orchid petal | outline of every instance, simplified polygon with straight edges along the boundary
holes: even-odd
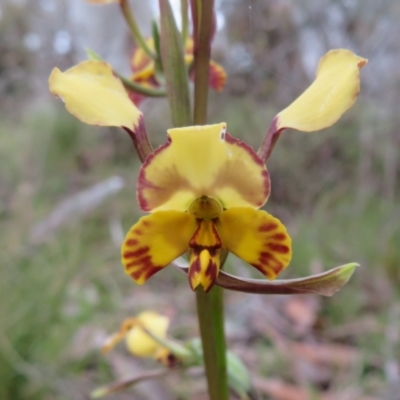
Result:
[[[354,54],[350,51],[344,49],[330,50],[326,55],[322,57],[319,63],[315,80],[307,90],[289,106],[277,115],[277,129],[290,128],[296,129],[301,131],[310,132],[325,128],[334,124],[355,102],[360,90],[360,84],[359,71],[367,62],[367,60]]]
[[[162,347],[150,336],[144,330],[148,331],[152,334],[163,339],[166,338],[166,335],[169,324],[169,319],[162,315],[149,311],[141,312],[136,319],[137,323],[128,332],[126,336],[126,341],[127,347],[130,353],[138,357],[156,357]]]
[[[252,148],[239,140],[225,133],[226,123],[221,124],[170,129],[168,133],[169,141],[146,159],[140,170],[137,189],[139,204],[144,211],[172,210],[186,211],[191,203],[197,198],[204,196],[213,197],[220,201],[224,208],[237,207],[259,208],[266,202],[270,189],[269,175],[263,163],[258,157]]]
[[[262,210],[256,210],[249,208],[236,207],[225,211],[220,215],[216,224],[218,232],[221,238],[223,247],[256,268],[261,272],[269,279],[274,279],[290,262],[292,254],[291,243],[291,239],[282,223],[276,218]]]
[[[109,126],[116,126],[123,127],[133,132],[140,124],[142,113],[133,105],[126,92],[123,85],[119,79],[113,75],[113,71],[110,65],[104,62],[92,60],[87,60],[71,68],[62,73],[58,68],[54,68],[50,76],[49,81],[50,91],[64,101],[68,111],[80,120],[90,125]]]
[[[273,120],[258,154],[264,162],[268,159],[276,141],[283,130],[289,128],[307,132],[317,131],[333,125],[355,102],[360,90],[360,80],[359,71],[368,61],[346,49],[337,49],[330,51],[322,57],[319,63],[315,80],[304,93],[285,109],[278,114]]]
[[[141,218],[131,229],[127,235],[121,249],[122,262],[125,267],[125,272],[133,278],[137,284],[142,284],[151,276],[166,266],[188,249],[190,240],[197,228],[197,223],[195,217],[190,214],[173,211],[161,211]]]

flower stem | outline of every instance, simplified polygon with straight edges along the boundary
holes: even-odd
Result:
[[[149,47],[146,42],[138,26],[135,18],[130,8],[128,0],[121,0],[120,5],[122,13],[128,25],[132,35],[138,44],[150,58],[155,59],[156,55]]]
[[[188,0],[181,0],[181,19],[182,17],[181,24],[181,29],[182,41],[185,47],[186,40],[188,35]]]
[[[213,31],[213,22],[214,0],[203,1],[199,0],[192,1],[192,13],[195,13],[193,20],[197,25],[194,30],[195,35],[194,40],[194,69],[195,77],[194,100],[194,124],[205,124],[207,119],[208,84],[209,76],[209,64],[211,52],[211,43]]]
[[[229,400],[227,373],[226,350],[226,343],[224,329],[223,289],[215,286],[206,294],[201,286],[196,291],[198,318],[202,342],[204,361],[210,400]],[[191,0],[193,22],[197,25],[194,30],[195,34],[194,41],[194,69],[195,73],[194,120],[195,125],[206,125],[207,119],[209,65],[213,25],[213,19],[214,1]],[[224,260],[220,260],[222,265]]]
[[[178,31],[173,13],[169,0],[159,0],[160,14],[160,23],[161,27],[160,34],[160,46],[162,62],[170,106],[173,125],[176,127],[190,126],[192,123],[188,77],[187,69],[184,58],[184,53],[181,33]]]
[[[211,400],[229,400],[229,395],[227,377],[226,350],[226,345],[224,329],[223,289],[219,287],[214,286],[209,293],[205,293],[201,286],[196,290],[197,310],[203,349],[203,354],[209,394]]]

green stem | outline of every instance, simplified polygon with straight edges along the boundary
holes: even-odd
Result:
[[[135,18],[130,8],[129,4],[129,0],[120,0],[120,5],[122,13],[128,25],[130,30],[133,37],[137,42],[137,43],[144,51],[147,55],[153,59],[156,59],[156,55],[150,48],[146,42],[138,26]]]
[[[119,78],[127,89],[131,90],[149,97],[166,97],[167,93],[165,89],[155,89],[144,86],[128,79],[119,74],[114,71],[114,72]]]
[[[196,33],[197,37],[194,38],[194,69],[195,77],[194,100],[194,123],[200,125],[206,123],[207,117],[208,88],[209,74],[209,64],[211,52],[211,44],[213,24],[213,20],[214,0],[209,0],[205,1],[197,0],[197,18],[198,23]]]
[[[203,349],[204,360],[210,400],[229,400],[229,395],[227,374],[226,343],[224,329],[223,289],[215,285],[208,294],[201,287],[196,290],[197,310]],[[194,101],[194,124],[203,126],[207,121],[209,65],[211,47],[214,0],[203,1],[197,0],[195,5],[192,1],[192,13],[196,13],[194,20],[199,22],[196,29],[194,63],[195,78]],[[220,260],[222,266],[224,260]]]
[[[178,30],[169,0],[159,0],[160,12],[160,22],[161,28],[160,32],[161,46],[161,54],[163,69],[166,81],[168,96],[173,124],[176,127],[190,126],[192,124],[188,78],[187,68],[185,63],[183,46],[181,34]]]
[[[226,350],[226,345],[224,327],[223,289],[215,285],[209,293],[205,293],[201,286],[196,291],[197,309],[202,343],[205,368],[208,385],[208,389],[210,400],[229,400],[229,395],[227,377]]]
[[[181,0],[181,19],[182,17],[181,23],[182,21],[181,31],[183,46],[185,47],[186,40],[188,35],[188,0]]]

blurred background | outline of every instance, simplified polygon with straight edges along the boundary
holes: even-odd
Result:
[[[265,296],[226,292],[226,328],[229,346],[248,365],[261,399],[286,400],[400,400],[400,67],[400,3],[395,0],[217,0],[218,29],[213,46],[213,59],[225,66],[229,78],[223,93],[210,92],[209,122],[227,121],[230,133],[258,147],[274,115],[301,93],[312,81],[319,58],[330,48],[347,47],[370,61],[362,71],[362,91],[356,104],[335,126],[319,133],[284,132],[268,164],[272,180],[272,194],[265,208],[284,222],[294,240],[294,260],[281,277],[301,277],[350,262],[361,263],[350,283],[332,298]],[[119,247],[125,233],[141,214],[135,198],[135,182],[140,165],[127,134],[121,130],[90,127],[76,121],[48,91],[47,79],[54,65],[63,70],[86,58],[85,48],[92,48],[119,71],[129,77],[133,43],[117,5],[93,6],[81,0],[0,0],[0,219],[1,223],[0,336],[0,400],[88,399],[91,391],[114,380],[157,367],[154,361],[132,359],[122,345],[104,357],[98,349],[105,337],[118,329],[122,320],[148,308],[171,317],[170,335],[183,340],[198,336],[194,297],[184,276],[170,266],[155,276],[146,285],[138,287],[124,274],[119,258]],[[116,400],[206,399],[204,377],[173,374],[161,380],[142,384],[133,391],[109,396]],[[148,99],[141,105],[153,146],[163,143],[171,125],[168,106],[164,99]],[[157,1],[134,1],[130,2],[145,35],[150,33],[151,20],[158,18]],[[255,270],[231,256],[226,269],[238,275],[260,277]]]

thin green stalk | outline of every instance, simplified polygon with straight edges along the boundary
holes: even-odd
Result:
[[[114,72],[120,79],[126,88],[149,97],[166,97],[167,93],[165,89],[163,88],[159,89],[155,88],[150,88],[137,83],[126,78],[114,71]]]
[[[178,31],[172,10],[169,0],[159,0],[160,12],[161,16],[160,21],[161,28],[160,32],[161,48],[161,54],[163,69],[165,77],[172,119],[174,126],[179,127],[188,126],[192,125],[190,99],[188,77],[188,73],[184,58],[181,33]]]
[[[156,59],[156,55],[150,48],[147,44],[138,26],[135,18],[133,14],[129,5],[129,0],[120,0],[120,7],[123,15],[128,25],[130,30],[133,37],[137,42],[137,43],[144,51],[147,55],[153,59]]]
[[[182,17],[181,24],[181,29],[182,41],[185,47],[185,43],[188,35],[188,0],[181,0],[181,19]]]
[[[198,17],[193,19],[198,21],[196,33],[198,35],[194,39],[194,44],[195,48],[194,59],[195,86],[194,91],[194,123],[200,125],[206,123],[207,117],[208,88],[209,74],[209,64],[211,52],[211,44],[213,24],[213,20],[214,0],[206,0],[208,1],[196,0]]]
[[[223,289],[217,286],[215,286],[206,294],[201,286],[196,290],[197,310],[203,349],[203,353],[210,400],[229,400],[229,395],[227,379],[226,346],[224,326]]]
[[[201,287],[196,290],[197,310],[203,349],[205,367],[210,400],[229,400],[229,394],[227,374],[226,343],[224,329],[223,289],[215,285],[208,294]],[[195,43],[194,66],[195,75],[194,116],[194,124],[199,125],[205,125],[207,120],[209,65],[211,46],[214,4],[213,0],[204,1],[196,0],[197,5],[192,3],[192,12],[196,14],[194,20],[199,22],[195,31],[197,35],[194,39]]]

